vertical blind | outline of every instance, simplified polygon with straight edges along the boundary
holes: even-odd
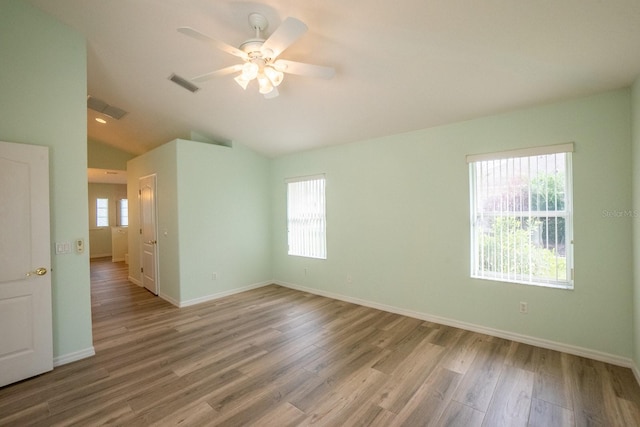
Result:
[[[325,194],[325,178],[323,174],[318,176],[305,177],[286,180],[287,188],[288,254],[315,258],[326,259],[326,217]]]
[[[471,194],[471,208],[472,276],[477,277],[524,283],[547,285],[567,288],[572,286],[571,152],[573,148],[572,143],[559,146],[543,147],[534,151],[501,153],[494,156],[486,155],[472,157],[470,162]]]
[[[96,227],[105,227],[109,226],[108,199],[104,198],[96,198]]]

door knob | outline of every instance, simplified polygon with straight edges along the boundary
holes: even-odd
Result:
[[[42,276],[46,274],[47,273],[47,269],[43,267],[39,267],[41,268],[37,268],[33,271],[25,273],[27,277],[31,276],[32,275]]]
[[[149,241],[145,242],[148,244],[155,244],[158,242],[155,240],[151,240]]]

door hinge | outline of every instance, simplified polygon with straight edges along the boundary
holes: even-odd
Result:
[[[142,274],[143,272],[143,268],[141,266],[140,270]]]
[[[142,234],[142,230],[141,227],[139,230],[139,234]]]
[[[139,190],[138,194],[139,192],[139,196],[141,196],[141,190]]]

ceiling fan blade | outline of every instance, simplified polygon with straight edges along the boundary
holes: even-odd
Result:
[[[203,42],[223,51],[230,54],[244,59],[248,59],[248,55],[243,51],[223,42],[214,39],[190,27],[181,27],[176,30],[185,35],[193,38]]]
[[[273,64],[275,68],[285,73],[317,78],[330,79],[335,76],[335,68],[330,67],[315,65],[280,59]]]
[[[207,81],[217,77],[223,76],[237,72],[241,71],[243,67],[243,64],[239,64],[230,66],[192,78],[191,81],[198,83]]]
[[[271,35],[264,43],[261,48],[261,52],[265,57],[273,59],[279,55],[305,33],[309,29],[302,21],[288,16],[282,23]]]
[[[264,98],[267,99],[271,99],[279,96],[279,92],[277,88],[275,87],[274,87],[271,92],[268,93],[264,95]]]

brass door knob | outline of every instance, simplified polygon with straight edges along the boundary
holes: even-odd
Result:
[[[37,268],[33,271],[25,273],[27,277],[34,275],[41,276],[45,275],[47,273],[47,269],[43,267],[39,267],[41,268]]]

